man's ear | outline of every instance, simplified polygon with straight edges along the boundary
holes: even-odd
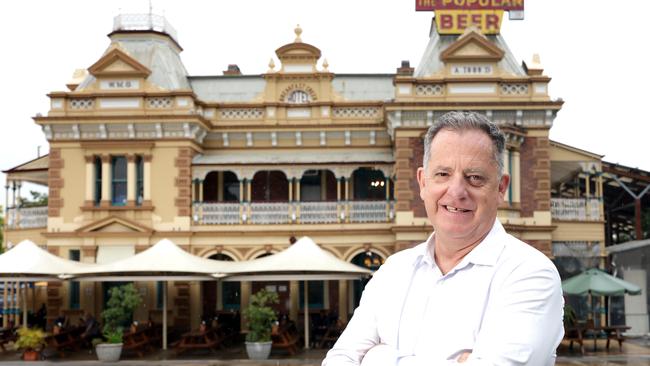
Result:
[[[424,201],[424,197],[423,193],[425,189],[426,183],[425,171],[423,167],[418,167],[416,175],[419,186],[420,194],[420,198]]]
[[[510,181],[510,176],[507,174],[503,174],[499,182],[498,190],[499,192],[501,197],[504,198],[507,189]]]

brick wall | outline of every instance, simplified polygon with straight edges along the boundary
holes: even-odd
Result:
[[[178,155],[175,161],[175,166],[177,169],[177,175],[175,179],[175,185],[177,188],[177,195],[175,199],[175,205],[177,208],[177,216],[191,216],[191,163],[194,152],[191,148],[179,148]]]
[[[395,141],[395,146],[396,150],[395,157],[395,173],[394,196],[396,200],[396,211],[413,211],[415,217],[426,217],[426,212],[422,201],[419,195],[419,186],[417,180],[417,169],[422,165],[423,153],[423,141],[421,137],[398,137]]]
[[[64,162],[61,156],[61,148],[52,148],[49,153],[48,185],[49,194],[48,203],[48,217],[56,217],[60,216],[60,210],[63,206],[63,199],[61,196],[61,190],[64,186],[64,180],[61,176],[61,172],[64,166]]]
[[[550,170],[549,141],[548,137],[526,137],[521,147],[520,158],[521,175],[520,179],[521,185],[521,216],[528,217],[532,216],[534,211],[550,211]]]

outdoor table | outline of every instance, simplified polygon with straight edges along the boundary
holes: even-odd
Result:
[[[194,331],[183,334],[181,340],[176,347],[177,349],[177,355],[189,349],[209,349],[216,353],[218,345],[220,345],[221,341],[216,331],[212,328],[201,331]]]
[[[611,340],[613,339],[618,341],[620,350],[622,350],[622,344],[625,339],[623,332],[630,329],[631,327],[623,325],[599,326],[582,325],[574,327],[567,327],[565,330],[565,338],[571,342],[570,347],[575,340],[580,345],[582,354],[584,353],[583,346],[583,340],[591,336],[593,337],[593,350],[597,351],[597,341],[600,335],[604,334],[606,341],[606,350],[609,350]]]

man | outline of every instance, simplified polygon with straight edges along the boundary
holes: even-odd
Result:
[[[416,171],[421,196],[434,232],[426,242],[391,256],[375,274],[365,289],[360,303],[346,329],[324,360],[323,366],[360,365],[436,366],[460,363],[468,365],[516,365],[549,366],[554,364],[555,351],[563,336],[562,313],[563,302],[559,276],[554,265],[544,254],[506,233],[496,216],[509,182],[509,176],[503,172],[504,135],[496,125],[480,114],[464,112],[450,112],[440,117],[426,134],[423,166]]]

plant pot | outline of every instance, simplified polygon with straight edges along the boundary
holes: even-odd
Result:
[[[32,350],[27,350],[23,352],[22,359],[25,361],[38,361],[40,358],[40,354],[38,351]]]
[[[246,349],[249,359],[260,360],[267,359],[270,354],[272,342],[245,342],[246,346]]]
[[[108,362],[117,362],[120,358],[121,353],[123,344],[121,343],[101,343],[96,345],[96,351],[97,357],[99,361]]]

